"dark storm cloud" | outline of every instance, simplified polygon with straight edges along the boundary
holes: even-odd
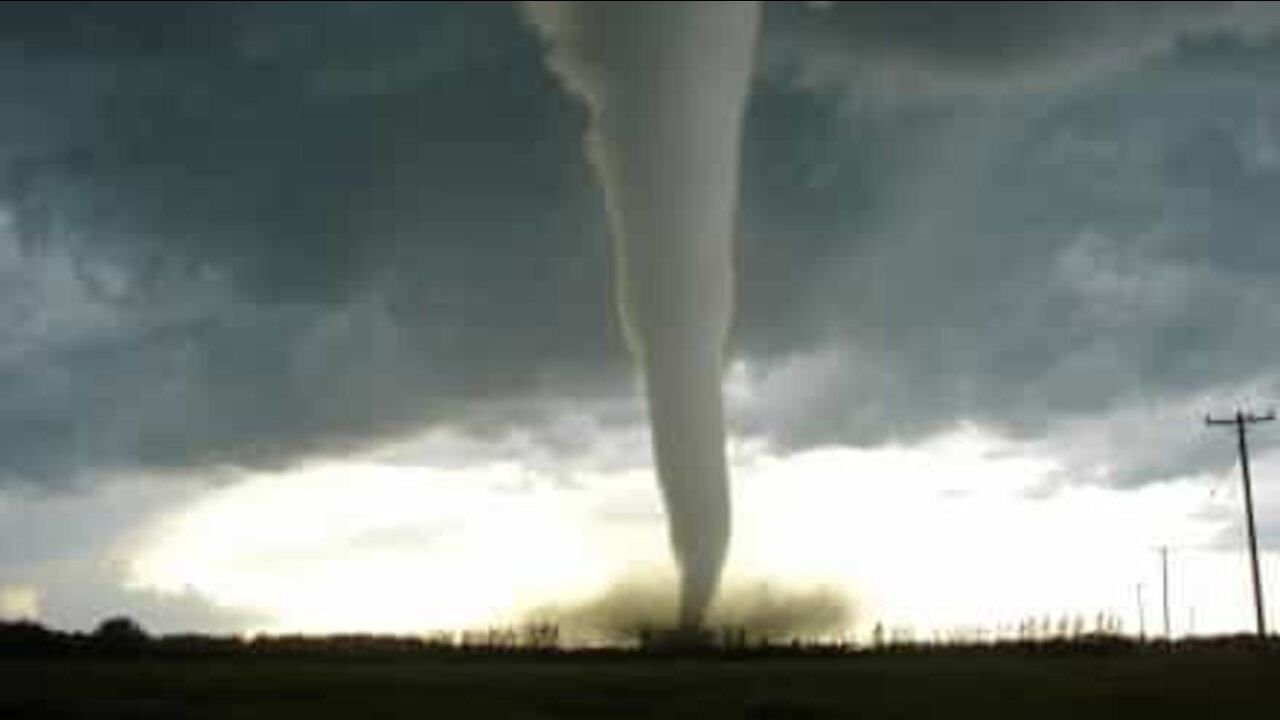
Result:
[[[928,107],[842,107],[843,152],[812,153],[806,167],[787,166],[792,182],[772,185],[774,208],[747,210],[767,214],[792,202],[805,203],[805,212],[772,235],[748,240],[747,264],[755,247],[793,239],[820,262],[796,272],[810,281],[791,297],[812,337],[754,339],[748,324],[747,342],[772,349],[782,362],[761,364],[762,396],[738,413],[748,428],[768,427],[787,443],[909,441],[966,419],[1030,441],[1048,439],[1076,476],[1112,481],[1148,481],[1216,463],[1196,425],[1201,410],[1275,397],[1278,247],[1267,238],[1280,219],[1274,201],[1280,176],[1273,145],[1280,116],[1269,82],[1280,65],[1275,45],[1221,34],[1208,40],[1182,43],[1167,56],[1046,96],[933,99]],[[744,287],[767,282],[748,271]],[[768,222],[747,222],[748,238]]]
[[[349,450],[444,423],[465,434],[523,433],[570,454],[618,421],[606,417],[632,389],[612,305],[609,247],[599,196],[581,152],[585,113],[546,73],[537,40],[508,5],[430,3],[62,5],[0,4],[0,483],[60,483],[114,469],[176,469],[276,463]],[[1276,396],[1278,247],[1269,236],[1280,220],[1280,97],[1270,89],[1280,62],[1266,9],[1215,4],[1070,6],[849,4],[818,11],[784,3],[769,7],[744,148],[741,298],[733,348],[745,360],[751,393],[735,407],[735,423],[789,448],[915,440],[968,420],[1053,448],[1085,476],[1110,481],[1150,480],[1221,462],[1194,426],[1204,405]]]
[[[861,100],[891,103],[974,93],[1041,92],[1060,90],[1094,74],[1122,68],[1168,51],[1184,40],[1224,34],[1252,39],[1267,36],[1280,20],[1280,13],[1262,3],[1198,2],[996,2],[953,3],[837,2],[824,4],[772,3],[776,37],[766,61],[777,71],[791,73],[801,85],[835,87]]]
[[[508,6],[338,4],[297,8],[288,5],[62,6],[35,4],[0,8],[1,93],[8,96],[0,143],[0,191],[12,253],[7,274],[37,286],[13,299],[37,297],[12,326],[61,325],[62,337],[25,332],[28,349],[0,366],[0,477],[57,480],[100,465],[168,467],[225,462],[274,462],[360,443],[445,418],[462,420],[484,400],[534,394],[566,377],[587,392],[621,365],[609,295],[603,223],[579,153],[580,117],[540,69],[537,45]],[[61,316],[85,306],[108,317],[73,324]]]

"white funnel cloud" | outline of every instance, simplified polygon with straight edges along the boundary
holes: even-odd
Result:
[[[616,248],[618,303],[630,350],[644,373],[656,467],[668,515],[671,540],[681,577],[680,623],[688,627],[700,624],[717,588],[730,537],[730,503],[726,462],[721,377],[733,303],[733,257],[742,119],[750,81],[761,10],[757,2],[586,2],[580,3],[526,3],[526,14],[550,45],[549,63],[569,91],[584,99],[592,117],[586,147],[602,185]]]

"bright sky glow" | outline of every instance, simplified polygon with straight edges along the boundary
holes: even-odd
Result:
[[[1207,550],[1225,521],[1206,510],[1233,497],[1211,497],[1214,479],[1195,478],[1128,491],[1084,486],[1050,487],[1054,464],[1023,454],[977,431],[962,430],[919,447],[869,450],[819,449],[781,458],[743,442],[735,455],[735,540],[725,582],[775,580],[797,586],[824,584],[842,589],[857,603],[859,623],[851,632],[865,633],[876,622],[914,628],[918,634],[961,627],[1014,625],[1023,618],[1115,612],[1131,633],[1138,630],[1136,584],[1145,585],[1147,630],[1154,633],[1160,625],[1158,546],[1172,544],[1171,585],[1175,633],[1242,630],[1249,626],[1246,565],[1238,552]],[[133,586],[163,592],[195,591],[221,606],[250,610],[269,620],[253,630],[418,632],[516,622],[523,613],[548,603],[586,600],[614,581],[668,566],[664,524],[655,486],[644,470],[554,478],[508,462],[445,470],[356,463],[318,465],[278,475],[261,475],[212,493],[157,523],[136,550],[132,566]]]
[[[39,618],[40,614],[39,592],[34,588],[26,585],[0,586],[0,620],[34,620]]]

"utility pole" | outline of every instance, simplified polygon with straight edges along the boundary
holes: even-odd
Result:
[[[1225,419],[1216,419],[1206,415],[1206,424],[1211,426],[1232,425],[1236,427],[1244,491],[1246,518],[1251,564],[1257,635],[1261,638],[1266,638],[1265,613],[1258,555],[1247,444],[1247,425],[1272,421],[1276,418],[1274,410],[1262,415],[1237,410],[1233,418]]]
[[[1163,616],[1164,632],[1166,641],[1171,641],[1170,607],[1169,603],[1168,582],[1168,547],[1163,545],[1160,549],[1162,566],[1162,585],[1163,607]]]

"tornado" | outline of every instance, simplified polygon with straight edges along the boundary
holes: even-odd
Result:
[[[601,185],[614,245],[618,309],[629,349],[642,374],[649,413],[654,463],[668,518],[670,540],[680,577],[679,624],[688,630],[698,628],[717,590],[730,539],[730,502],[721,381],[734,304],[734,245],[742,121],[751,78],[761,11],[758,2],[537,2],[524,4],[525,14],[547,45],[547,63],[568,92],[584,100],[590,114],[585,149]]]

